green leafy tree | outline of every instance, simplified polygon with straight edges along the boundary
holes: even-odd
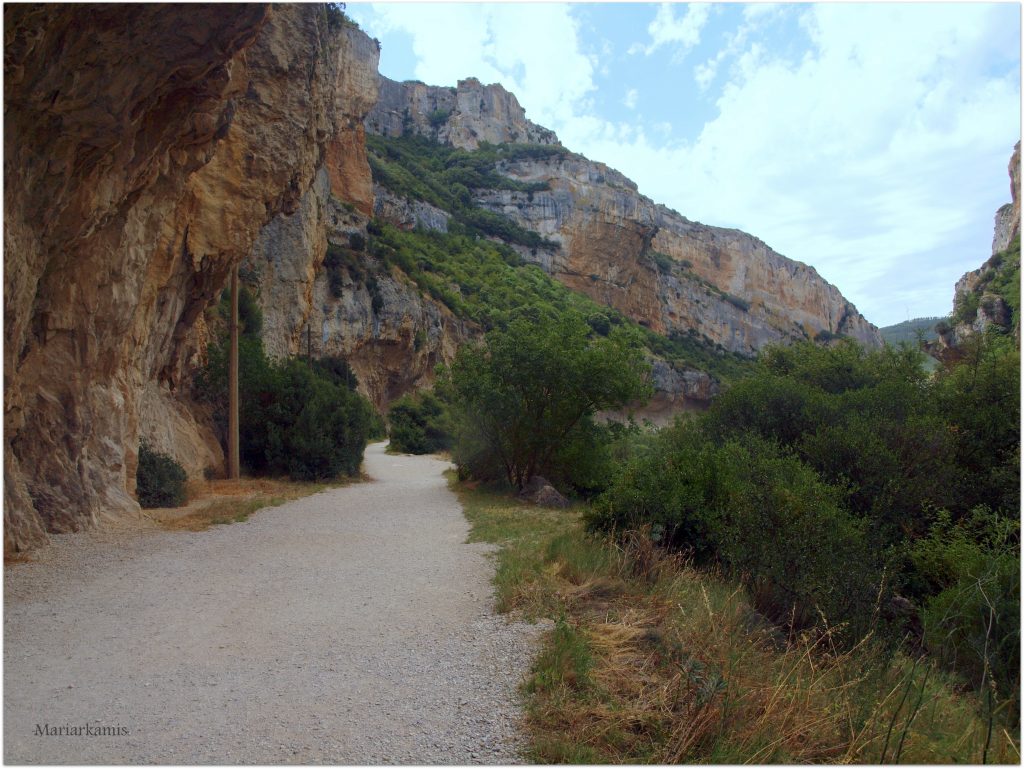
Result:
[[[450,368],[442,372],[441,387],[453,408],[456,428],[455,459],[464,472],[485,479],[503,478],[511,485],[520,489],[535,474],[556,474],[564,450],[581,451],[576,441],[584,437],[596,412],[625,406],[650,397],[646,366],[639,351],[616,336],[597,337],[579,314],[565,315],[552,324],[526,312],[487,334],[484,346],[463,346]]]
[[[388,421],[390,425],[390,445],[394,450],[414,454],[426,454],[450,448],[452,440],[447,412],[441,400],[434,394],[428,391],[421,392],[404,396],[393,403],[388,414]]]

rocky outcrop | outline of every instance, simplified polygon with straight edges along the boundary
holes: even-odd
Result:
[[[967,340],[993,326],[1007,331],[1014,330],[1019,344],[1020,338],[1020,324],[1006,298],[989,290],[1006,273],[1016,270],[1019,278],[1019,240],[1016,248],[1010,248],[1015,238],[1020,239],[1020,141],[1015,146],[1009,164],[1011,203],[1002,206],[996,213],[992,246],[993,252],[989,259],[977,269],[966,273],[955,283],[951,323],[942,322],[936,328],[940,337],[928,346],[929,353],[944,362],[954,362],[962,357],[962,347]]]
[[[1020,231],[1020,143],[1018,140],[1008,166],[1008,171],[1010,178],[1011,203],[1002,206],[996,213],[992,249],[992,255],[1005,250],[1009,245],[1015,235],[1019,235]]]
[[[350,249],[352,235],[366,236],[367,217],[330,195],[328,175],[322,170],[294,213],[279,215],[264,228],[252,251],[243,264],[254,285],[264,317],[262,340],[269,355],[280,358],[295,354],[344,357],[359,381],[359,388],[382,412],[395,397],[432,383],[435,365],[452,360],[459,345],[480,331],[455,317],[446,306],[422,294],[414,283],[397,270],[390,270],[371,254]],[[341,269],[340,295],[335,296],[323,263],[328,244],[347,253],[347,265]]]
[[[369,131],[385,136],[395,137],[410,133],[417,134],[464,149],[476,149],[481,142],[498,143],[528,143],[558,145],[557,136],[551,131],[529,121],[515,96],[499,85],[483,85],[475,77],[459,81],[456,88],[429,86],[417,81],[395,82],[381,75],[378,102],[365,120]]]
[[[451,362],[459,346],[468,340],[479,337],[482,330],[455,317],[447,307],[422,294],[416,285],[397,270],[383,270],[372,258],[367,260],[367,269],[380,271],[371,274],[372,282],[351,276],[346,278],[342,296],[336,299],[330,295],[326,281],[322,276],[315,284],[311,326],[320,336],[314,343],[313,356],[332,355],[344,357],[359,381],[359,388],[382,413],[394,399],[408,392],[430,386],[434,380],[434,369],[438,364]]]
[[[637,193],[636,185],[614,170],[576,155],[567,154],[503,164],[502,171],[523,182],[546,182],[550,190],[530,193],[476,190],[477,200],[488,209],[502,214],[560,244],[558,250],[521,252],[571,288],[614,308],[661,334],[693,333],[732,352],[752,353],[771,343],[843,334],[873,346],[881,343],[879,333],[834,286],[823,280],[813,268],[779,255],[758,239],[737,230],[722,229],[693,222]]]
[[[24,549],[45,540],[45,533],[75,530],[109,516],[138,514],[133,494],[139,437],[170,447],[180,457],[208,439],[190,409],[179,410],[189,373],[201,356],[205,340],[202,310],[219,293],[232,266],[248,254],[262,227],[280,213],[297,211],[326,158],[357,164],[362,113],[347,108],[354,91],[370,96],[365,71],[376,72],[376,47],[360,33],[329,19],[323,6],[214,5],[181,7],[164,5],[97,6],[27,5],[5,8],[5,331],[5,551]],[[368,175],[362,185],[343,189],[366,212],[373,204]],[[164,442],[159,421],[171,412],[176,425]],[[215,443],[207,459],[218,460]]]
[[[498,164],[498,171],[521,182],[545,184],[547,190],[528,192],[486,189],[472,190],[476,204],[505,216],[558,245],[552,249],[518,249],[524,258],[536,263],[565,285],[621,312],[659,334],[693,334],[732,353],[751,354],[771,343],[845,335],[870,345],[881,345],[880,333],[837,290],[809,266],[783,257],[747,233],[698,224],[639,194],[635,183],[606,165],[563,150]],[[429,87],[419,83],[398,83],[382,80],[381,99],[366,120],[368,130],[390,137],[412,132],[470,150],[484,139],[493,143],[514,141],[558,146],[554,135],[528,122],[517,102],[499,86],[481,87],[477,81],[461,81],[457,89]],[[469,95],[482,92],[487,95],[477,104]]]
[[[412,229],[416,227],[441,232],[447,232],[450,214],[421,200],[409,200],[397,196],[379,185],[374,185],[374,205],[373,212],[375,217],[392,223],[402,229]]]

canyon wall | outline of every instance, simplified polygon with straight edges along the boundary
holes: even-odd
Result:
[[[955,284],[951,322],[938,325],[939,338],[929,346],[930,353],[942,361],[953,362],[962,356],[962,346],[975,335],[983,333],[991,326],[1014,333],[1019,345],[1020,339],[1020,320],[1005,287],[1007,282],[1017,284],[1016,296],[1019,304],[1020,236],[1021,223],[1020,208],[1020,141],[1015,146],[1008,165],[1010,184],[1011,202],[1000,207],[995,216],[991,255],[978,269],[967,272]]]
[[[294,212],[279,214],[265,226],[242,266],[263,311],[263,348],[274,358],[301,355],[345,357],[359,382],[359,389],[382,412],[392,399],[432,382],[435,365],[452,360],[459,344],[480,332],[454,316],[446,306],[421,293],[416,285],[398,270],[390,270],[363,248],[352,249],[353,236],[364,241],[369,217],[360,209],[332,194],[331,181],[326,169],[322,169]],[[332,292],[324,260],[329,246],[346,255],[346,265],[340,269],[339,296]],[[420,207],[429,218],[431,207],[401,206],[395,201],[396,209],[387,209],[396,220],[412,227]],[[385,194],[375,204],[379,215],[389,199]],[[369,184],[369,167],[359,171]],[[436,224],[442,229],[446,220],[442,217]]]
[[[221,462],[220,450],[187,401],[184,387],[206,344],[203,311],[222,288],[232,266],[248,254],[264,226],[279,214],[296,211],[328,158],[338,179],[355,180],[344,193],[368,210],[373,198],[368,171],[359,178],[348,166],[366,165],[362,120],[368,105],[359,103],[355,72],[376,70],[377,45],[321,6],[211,5],[135,5],[119,6],[9,5],[4,8],[5,64],[4,333],[5,553],[45,542],[47,532],[73,531],[108,517],[139,514],[133,493],[139,439],[167,448],[189,465]]]
[[[811,267],[780,255],[747,233],[695,223],[640,194],[634,182],[604,164],[564,151],[499,164],[498,171],[519,181],[547,184],[546,192],[473,189],[475,201],[558,244],[555,249],[519,249],[521,254],[569,287],[614,308],[660,334],[693,333],[732,352],[750,354],[771,343],[844,335],[870,345],[882,344],[877,329]],[[390,137],[412,132],[465,149],[474,149],[480,140],[560,146],[555,134],[530,122],[518,102],[498,85],[482,86],[475,79],[460,81],[455,89],[426,86],[417,82],[396,83],[381,77],[381,99],[365,120],[369,131]]]

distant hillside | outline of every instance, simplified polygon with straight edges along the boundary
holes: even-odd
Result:
[[[884,340],[889,344],[896,345],[902,342],[917,342],[919,332],[923,332],[925,341],[934,341],[938,336],[934,329],[938,322],[945,319],[941,317],[923,317],[917,318],[879,329]]]

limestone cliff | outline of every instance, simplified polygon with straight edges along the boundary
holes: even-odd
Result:
[[[231,266],[249,254],[263,227],[279,214],[297,211],[322,168],[354,206],[370,211],[373,190],[368,175],[351,172],[365,162],[361,123],[370,89],[357,81],[363,72],[376,73],[376,45],[320,6],[210,5],[133,5],[121,6],[9,5],[4,8],[5,62],[4,334],[5,551],[39,545],[49,532],[72,531],[105,517],[139,513],[133,494],[139,437],[170,449],[196,471],[198,463],[219,462],[218,449],[188,406],[183,386],[205,343],[202,311],[223,286]]]
[[[845,335],[868,344],[881,344],[879,332],[830,284],[811,267],[779,255],[762,242],[746,233],[698,224],[640,194],[632,181],[604,164],[564,151],[499,162],[496,170],[510,178],[547,189],[528,192],[486,189],[471,190],[478,205],[507,217],[558,245],[553,249],[519,249],[524,258],[536,262],[565,285],[613,308],[660,334],[693,333],[729,351],[750,354],[771,343]],[[529,122],[515,98],[497,85],[483,87],[476,81],[460,81],[456,89],[431,87],[418,83],[395,83],[381,77],[381,99],[366,119],[367,130],[387,136],[413,132],[471,150],[481,141],[530,143],[559,146],[556,135]]]
[[[1010,177],[1010,183],[1011,203],[1002,206],[996,213],[992,249],[993,254],[1006,250],[1013,238],[1020,234],[1020,198],[1019,194],[1020,184],[1020,143],[1018,140],[1008,165],[1008,173]]]
[[[368,217],[347,202],[332,195],[327,169],[322,169],[294,212],[280,214],[264,227],[243,266],[256,292],[264,316],[263,339],[267,353],[277,358],[310,353],[315,357],[330,355],[345,357],[359,382],[359,388],[382,412],[394,398],[431,382],[436,364],[451,361],[459,344],[479,332],[454,316],[445,306],[421,294],[415,284],[397,270],[389,270],[364,249],[350,246],[356,238],[364,242]],[[332,267],[338,271],[336,291],[332,291],[330,277],[324,263],[328,249],[343,255],[345,263]],[[407,214],[396,209],[391,214],[399,218]],[[378,198],[377,210],[380,214],[382,202]],[[362,174],[369,180],[368,166]],[[408,216],[415,216],[410,206]]]
[[[930,352],[941,360],[956,360],[965,341],[993,326],[1006,331],[1013,331],[1019,343],[1020,335],[1020,187],[1020,142],[1016,143],[1008,166],[1011,202],[999,208],[995,216],[991,256],[977,269],[966,273],[955,283],[952,314],[949,322],[940,323],[935,329],[940,332],[938,340],[930,345]]]
[[[413,81],[399,83],[381,76],[378,101],[366,119],[368,129],[380,135],[395,137],[411,132],[465,149],[475,149],[484,141],[494,144],[519,142],[558,145],[554,132],[530,122],[515,96],[499,85],[483,85],[475,78],[460,80],[455,88],[440,88]]]

